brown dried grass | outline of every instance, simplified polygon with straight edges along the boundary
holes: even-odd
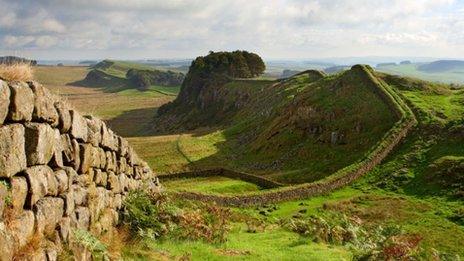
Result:
[[[1,78],[7,81],[32,81],[33,79],[33,69],[31,65],[27,63],[18,63],[9,65],[5,64],[0,64],[0,78]]]

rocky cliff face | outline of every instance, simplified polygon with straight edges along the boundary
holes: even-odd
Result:
[[[83,117],[37,83],[13,82],[8,83],[0,81],[0,260],[24,259],[25,249],[31,249],[31,244],[35,244],[36,251],[26,258],[34,260],[55,260],[60,247],[64,245],[73,250],[78,260],[88,259],[88,254],[73,243],[72,236],[74,230],[79,229],[88,230],[95,234],[110,233],[112,227],[119,222],[119,211],[128,191],[146,186],[148,190],[159,191],[159,186],[156,178],[146,163],[140,159],[130,146],[127,141],[113,133],[101,120],[90,116]]]

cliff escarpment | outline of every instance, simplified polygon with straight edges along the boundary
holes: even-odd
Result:
[[[119,223],[119,212],[122,208],[122,203],[129,191],[142,188],[156,192],[160,189],[156,178],[146,163],[138,157],[126,140],[112,132],[103,121],[91,116],[82,116],[39,84],[35,82],[5,82],[0,79],[0,260],[24,259],[41,260],[56,260],[58,252],[64,247],[71,250],[77,260],[85,260],[89,258],[89,253],[73,240],[73,233],[78,230],[85,230],[97,235],[111,233],[113,226]]]

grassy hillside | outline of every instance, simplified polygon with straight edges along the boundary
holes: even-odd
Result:
[[[464,67],[456,68],[458,67],[445,68],[442,70],[434,70],[430,71],[424,70],[420,70],[420,67],[428,65],[429,64],[417,63],[413,63],[409,64],[401,64],[397,65],[381,66],[376,69],[382,72],[403,76],[419,78],[423,80],[436,82],[449,83],[464,84]]]
[[[247,80],[233,80],[221,85],[212,87],[203,91],[200,98],[206,109],[193,108],[186,114],[173,114],[180,122],[174,122],[171,126],[194,124],[203,124],[219,130],[212,132],[179,139],[179,146],[192,161],[191,167],[225,166],[262,175],[269,175],[276,180],[289,183],[298,183],[318,180],[357,160],[372,146],[377,142],[396,120],[393,114],[369,86],[369,82],[361,71],[351,70],[344,73],[327,77],[314,71],[307,71],[282,82]],[[196,153],[189,148],[201,148],[202,153]],[[157,126],[163,125],[162,117]]]

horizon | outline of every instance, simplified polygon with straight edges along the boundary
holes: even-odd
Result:
[[[257,53],[266,60],[313,60],[349,57],[427,57],[457,59],[464,59],[464,2],[455,0],[379,1],[358,0],[354,1],[338,0],[326,1],[314,0],[310,1],[288,0],[264,1],[225,1],[209,3],[202,0],[165,2],[140,0],[128,2],[119,0],[71,1],[64,3],[54,0],[35,1],[25,0],[18,1],[0,0],[5,15],[0,18],[0,55],[15,55],[38,60],[91,60],[108,58],[122,60],[161,59],[189,59],[207,54],[209,50],[218,51],[245,50]]]

